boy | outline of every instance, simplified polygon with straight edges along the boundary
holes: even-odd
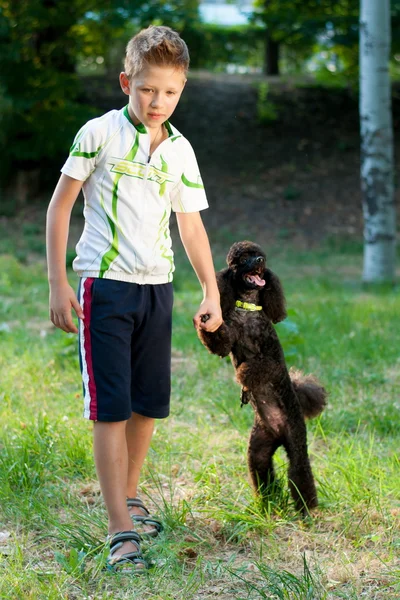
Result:
[[[203,289],[203,300],[193,320],[195,325],[210,331],[216,330],[222,322],[218,291],[209,243],[199,212],[208,206],[194,153],[189,143],[168,121],[178,103],[186,82],[189,56],[185,42],[171,28],[151,26],[137,34],[127,45],[124,71],[120,75],[120,86],[129,99],[128,107],[112,111],[90,121],[78,132],[49,206],[47,220],[47,245],[50,294],[50,317],[54,325],[68,332],[78,332],[71,315],[72,307],[79,319],[80,357],[84,391],[85,417],[94,421],[94,458],[101,489],[108,513],[108,530],[110,541],[109,563],[114,568],[139,570],[147,566],[140,551],[140,536],[132,528],[132,522],[141,527],[142,535],[156,535],[162,525],[150,516],[137,494],[139,477],[151,440],[155,420],[169,415],[173,253],[169,229],[170,210],[175,210],[182,243]],[[82,187],[85,199],[85,224],[73,266],[80,279],[78,299],[67,281],[65,258],[71,210]],[[200,319],[204,314],[210,315],[204,324]]]

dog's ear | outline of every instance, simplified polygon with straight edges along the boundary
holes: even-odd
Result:
[[[287,315],[286,312],[286,303],[283,290],[282,285],[279,279],[270,269],[266,269],[264,273],[265,286],[260,293],[260,302],[263,307],[263,309],[269,318],[273,323],[277,323],[285,319]]]
[[[232,310],[235,304],[236,297],[235,296],[235,282],[234,277],[232,272],[228,267],[218,272],[216,276],[219,290],[220,294],[220,301],[223,318],[228,312]]]

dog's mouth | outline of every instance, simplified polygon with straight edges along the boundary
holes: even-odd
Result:
[[[263,287],[265,284],[265,280],[260,277],[257,273],[245,273],[243,277],[244,281],[249,285],[253,287]]]

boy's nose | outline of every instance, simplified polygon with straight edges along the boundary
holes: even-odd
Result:
[[[161,99],[159,95],[160,94],[155,94],[152,99],[151,104],[151,106],[156,107],[160,105],[161,103]]]

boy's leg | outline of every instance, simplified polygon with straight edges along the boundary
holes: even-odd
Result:
[[[126,427],[126,438],[128,453],[128,462],[127,477],[126,496],[132,498],[137,496],[140,473],[150,445],[154,428],[155,419],[134,413],[127,422]],[[132,508],[132,512],[139,514],[143,514],[140,510]]]
[[[131,498],[137,497],[140,472],[149,448],[154,428],[155,419],[161,419],[167,417],[169,412],[171,381],[171,338],[173,293],[172,284],[165,284],[145,286],[145,300],[143,304],[143,317],[136,325],[133,337],[131,361],[132,382],[131,380],[132,415],[127,424],[127,440],[129,457],[127,491],[127,496]],[[144,516],[143,509],[132,507],[130,513]],[[154,530],[154,526],[143,526],[146,531]]]
[[[150,445],[154,428],[155,419],[143,416],[136,413],[133,413],[131,418],[127,421],[126,434],[126,438],[128,450],[128,466],[127,479],[126,496],[130,498],[134,498],[138,496],[138,487],[141,470]],[[143,516],[143,510],[138,507],[129,507],[129,513]],[[150,525],[143,525],[142,531],[151,531],[155,528]]]
[[[132,340],[131,369],[132,377],[131,383],[132,415],[127,424],[127,440],[129,460],[128,469],[127,494],[128,498],[136,498],[138,494],[138,486],[141,470],[149,448],[154,428],[155,419],[161,419],[167,417],[169,413],[171,378],[170,368],[171,364],[171,338],[173,293],[172,284],[165,284],[144,286],[145,296],[142,319],[137,321]],[[148,516],[143,508],[137,507],[130,507],[130,514],[142,517]],[[149,533],[155,531],[154,525],[142,524],[141,531]]]
[[[126,503],[128,478],[128,458],[127,423],[132,414],[131,399],[131,352],[132,334],[135,329],[135,319],[140,318],[145,290],[142,286],[112,280],[83,278],[81,282],[79,295],[86,319],[80,323],[80,355],[85,397],[85,416],[94,421],[94,456],[99,482],[108,514],[108,533],[131,530],[134,528]],[[134,544],[127,542],[113,554],[115,558],[127,552],[137,551]],[[144,437],[150,441],[153,428],[153,423]],[[135,434],[141,436],[139,427]],[[139,461],[143,462],[144,457],[139,457]],[[146,446],[144,455],[148,452]]]
[[[128,458],[125,433],[126,427],[126,421],[114,422],[98,422],[94,422],[94,456],[97,474],[109,517],[109,534],[132,528],[126,505],[126,491]]]
[[[98,422],[94,422],[93,439],[94,456],[97,474],[108,515],[108,532],[111,534],[122,531],[130,531],[133,527],[126,503],[126,494],[128,474],[128,454],[126,436],[126,421],[110,422]],[[138,549],[130,542],[125,542],[114,554],[114,558]]]

